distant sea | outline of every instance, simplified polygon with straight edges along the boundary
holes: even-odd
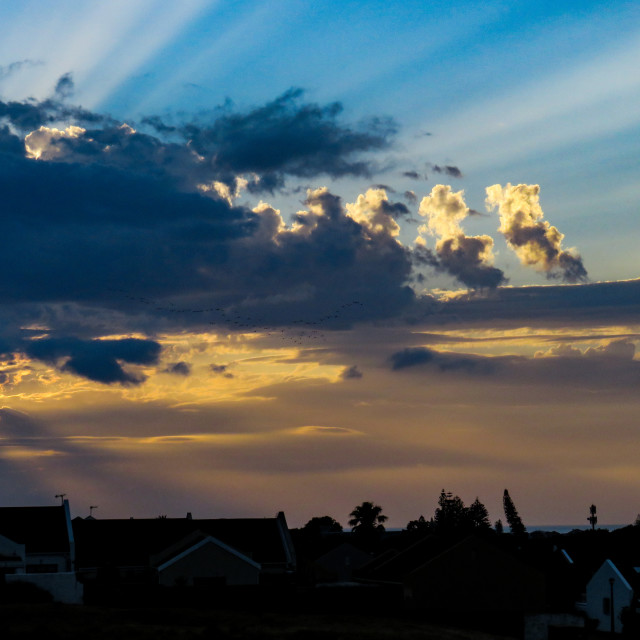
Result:
[[[587,524],[573,525],[525,525],[528,532],[531,533],[536,531],[545,532],[556,532],[562,534],[568,533],[574,530],[587,530],[591,529],[591,525]],[[626,524],[607,524],[597,525],[595,530],[613,530],[623,528],[629,526],[630,522]],[[399,532],[404,530],[404,528],[399,528],[389,527],[386,531],[395,532]],[[506,525],[504,528],[505,532],[509,532],[509,529]],[[343,530],[348,531],[348,529]]]
[[[526,526],[529,533],[536,531],[547,532],[556,532],[561,534],[568,533],[574,530],[587,530],[591,529],[591,525],[552,525]],[[616,530],[630,525],[628,524],[604,524],[595,526],[597,530]],[[504,530],[509,530],[506,526]]]

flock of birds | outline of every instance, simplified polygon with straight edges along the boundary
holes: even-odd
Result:
[[[307,344],[309,340],[322,342],[326,340],[325,331],[328,325],[338,323],[352,309],[365,306],[362,302],[355,300],[340,305],[327,314],[313,319],[298,318],[287,323],[287,328],[276,329],[254,316],[244,315],[236,311],[228,311],[222,307],[208,307],[204,308],[181,307],[172,302],[163,305],[149,298],[134,295],[123,289],[111,289],[111,291],[119,294],[131,303],[141,304],[153,309],[157,312],[172,314],[202,314],[217,315],[216,319],[208,320],[208,324],[215,326],[223,325],[243,333],[254,333],[271,337],[275,336],[290,343],[302,345]]]

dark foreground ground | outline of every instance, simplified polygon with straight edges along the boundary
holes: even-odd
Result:
[[[128,609],[42,604],[38,605],[0,605],[0,636],[1,640],[22,639],[55,640],[166,640],[225,640],[229,639],[338,640],[487,640],[506,637],[469,630],[434,625],[418,620],[406,618],[369,618],[360,615],[342,614],[335,615],[278,613],[251,613],[235,611],[172,609]]]

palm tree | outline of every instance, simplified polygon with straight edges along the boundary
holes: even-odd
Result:
[[[371,502],[364,502],[360,505],[355,507],[353,511],[349,514],[352,518],[347,522],[352,528],[352,532],[360,534],[383,533],[385,529],[383,524],[388,518],[382,514],[382,507]]]

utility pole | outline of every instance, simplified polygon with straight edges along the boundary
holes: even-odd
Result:
[[[614,603],[614,586],[615,578],[609,578],[610,592],[610,631],[612,635],[615,633],[615,624]]]
[[[593,503],[589,508],[590,514],[589,518],[587,518],[587,521],[591,524],[592,530],[595,530],[595,525],[597,524],[596,507]]]
[[[55,497],[61,499],[61,505],[65,504],[64,503],[64,498],[65,498],[67,494],[66,493],[62,493],[60,494],[56,494]]]
[[[92,505],[94,506],[90,506],[90,517],[92,517],[92,514],[93,510],[98,508],[98,506],[96,505]]]

